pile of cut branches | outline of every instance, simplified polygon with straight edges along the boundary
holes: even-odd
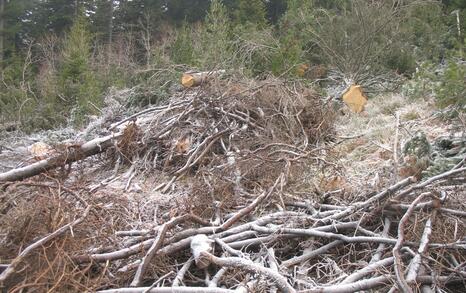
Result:
[[[311,165],[320,167],[328,163],[322,156],[333,136],[332,115],[316,94],[298,84],[269,80],[249,84],[236,80],[218,81],[174,95],[166,104],[146,109],[112,125],[107,136],[81,144],[61,147],[41,161],[1,174],[0,217],[1,252],[0,283],[10,291],[105,292],[351,292],[373,289],[413,292],[419,288],[427,292],[438,289],[455,291],[466,286],[465,198],[465,173],[464,160],[453,169],[420,182],[412,176],[378,191],[362,192],[353,203],[343,198],[337,203],[327,203],[313,193],[311,185],[304,182]],[[133,208],[136,197],[128,196],[132,185],[141,178],[158,182],[150,189],[141,188],[143,207]],[[107,170],[113,167],[111,176],[103,180],[86,176],[86,167],[103,161]],[[106,187],[116,180],[124,179],[124,193],[119,194]],[[83,165],[71,166],[74,162],[83,160]],[[63,166],[64,172],[50,171]],[[99,159],[92,155],[103,153]]]

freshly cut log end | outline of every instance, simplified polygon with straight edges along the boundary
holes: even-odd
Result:
[[[364,109],[367,102],[367,98],[363,91],[362,87],[359,85],[352,85],[343,95],[343,100],[352,111],[356,113],[360,113],[365,110]]]
[[[13,169],[3,173],[0,173],[0,183],[11,182],[25,179],[68,164],[78,161],[102,152],[111,147],[113,147],[115,142],[121,137],[122,133],[117,133],[104,137],[95,139],[87,142],[75,148],[68,148],[64,153],[53,154],[49,157],[41,160],[29,165],[19,168]]]
[[[184,87],[189,88],[193,87],[198,86],[212,78],[217,77],[222,74],[225,73],[225,70],[215,70],[217,71],[196,72],[187,72],[183,74],[181,79],[181,83]]]
[[[193,75],[185,73],[184,73],[181,80],[182,85],[187,88],[193,87],[195,83],[195,79],[194,79]]]

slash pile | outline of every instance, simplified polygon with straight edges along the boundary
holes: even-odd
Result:
[[[466,168],[463,161],[452,169],[423,181],[408,177],[378,190],[361,190],[357,200],[341,198],[337,203],[324,201],[328,195],[315,193],[312,183],[313,170],[331,164],[324,155],[336,143],[332,126],[334,113],[323,103],[318,95],[298,84],[273,79],[247,84],[243,80],[216,81],[175,95],[165,104],[146,109],[109,126],[107,136],[84,143],[59,146],[50,157],[28,166],[1,174],[0,212],[1,262],[0,284],[10,292],[324,292],[352,292],[374,289],[395,292],[434,291],[438,289],[454,292],[466,286],[465,182]],[[110,186],[125,178],[119,193]]]

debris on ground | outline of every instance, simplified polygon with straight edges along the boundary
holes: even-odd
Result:
[[[458,136],[451,137],[441,123],[435,126],[431,117],[420,117],[431,127],[424,137],[431,147],[428,151],[429,165],[422,174],[399,175],[404,154],[402,149],[420,128],[419,123],[405,118],[411,107],[405,104],[385,105],[379,101],[368,102],[364,116],[351,113],[338,117],[333,107],[326,104],[318,94],[297,82],[269,79],[258,82],[231,78],[211,81],[175,94],[166,102],[118,119],[107,118],[89,132],[100,134],[85,141],[68,140],[54,145],[46,157],[32,158],[0,174],[0,284],[10,292],[244,292],[352,292],[366,290],[413,292],[419,289],[458,292],[465,287],[466,231],[464,141]],[[455,161],[431,175],[428,171],[439,158],[456,157]],[[7,152],[12,155],[17,151],[9,146]]]

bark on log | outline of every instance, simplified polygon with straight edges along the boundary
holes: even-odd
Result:
[[[67,164],[81,160],[88,157],[102,152],[115,144],[113,143],[121,136],[120,132],[119,134],[114,134],[104,137],[95,139],[85,143],[78,147],[68,148],[66,152],[58,154],[49,158],[39,161],[24,167],[13,169],[4,173],[0,173],[0,183],[5,182],[11,182],[25,179],[31,177]]]
[[[224,71],[226,70],[217,70],[217,71],[195,72],[190,72],[184,73],[181,79],[181,83],[184,87],[188,88],[197,86],[205,82],[209,79],[213,77],[216,77],[226,72]]]
[[[391,275],[381,275],[383,276],[372,277],[374,278],[364,279],[353,283],[343,284],[339,284],[328,286],[321,286],[299,291],[299,293],[351,293],[360,291],[364,290],[368,290],[388,285],[392,282],[395,276]],[[462,278],[458,278],[450,276],[440,276],[434,277],[426,275],[416,277],[416,281],[420,284],[427,284],[446,282],[453,284],[458,282],[462,282]]]
[[[279,273],[271,269],[266,268],[247,259],[240,258],[236,257],[230,257],[220,258],[208,253],[204,252],[200,254],[202,254],[207,258],[213,263],[219,266],[226,267],[231,267],[243,269],[250,272],[266,276],[268,278],[273,281],[276,286],[284,293],[296,293],[296,291],[288,282],[286,278]]]

